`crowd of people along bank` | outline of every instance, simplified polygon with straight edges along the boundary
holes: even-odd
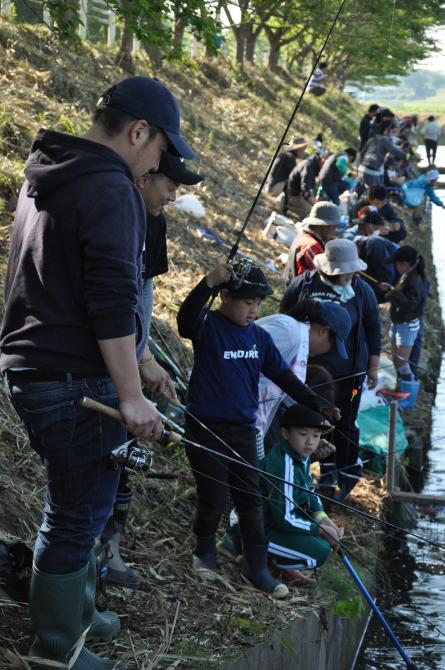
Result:
[[[404,381],[415,375],[421,342],[422,320],[428,285],[422,256],[406,242],[407,226],[399,204],[409,204],[416,222],[424,195],[442,206],[433,189],[439,174],[434,167],[419,176],[414,116],[400,120],[389,110],[372,106],[361,122],[359,144],[331,154],[318,134],[311,147],[301,135],[279,156],[267,187],[276,207],[301,221],[289,252],[285,287],[278,312],[259,319],[262,301],[272,292],[264,271],[248,259],[215,266],[194,287],[178,311],[178,333],[193,343],[194,357],[185,416],[187,455],[196,480],[197,502],[193,526],[195,545],[189,569],[217,571],[223,556],[241,557],[241,577],[253,587],[275,598],[286,598],[292,583],[313,581],[303,571],[322,565],[340,544],[344,529],[328,513],[312,482],[311,461],[320,460],[319,488],[331,504],[346,499],[361,475],[356,418],[363,384],[372,389],[377,383],[381,345],[379,303],[390,302],[391,339],[398,376]],[[156,79],[131,77],[108,89],[99,100],[90,129],[80,138],[45,129],[38,132],[25,168],[26,178],[18,200],[5,287],[5,312],[2,326],[0,363],[11,401],[23,421],[32,448],[41,460],[47,476],[47,498],[35,546],[29,601],[34,639],[29,653],[37,667],[69,667],[75,670],[122,670],[124,662],[102,658],[88,649],[89,643],[109,640],[119,634],[119,615],[95,608],[96,547],[106,545],[109,583],[138,589],[139,579],[120,557],[120,544],[132,497],[127,474],[110,466],[110,452],[133,436],[158,440],[163,434],[162,416],[143,392],[176,395],[175,382],[157,361],[148,342],[155,277],[168,271],[164,206],[175,199],[178,185],[192,186],[204,179],[183,162],[195,156],[181,134],[179,105],[171,92]],[[83,395],[121,411],[123,424],[81,405]],[[433,161],[438,133],[431,118],[423,131]],[[340,204],[348,195],[350,227],[341,233]],[[222,514],[233,506],[230,525],[217,547]],[[408,203],[410,189],[423,196],[416,205]],[[217,295],[214,309],[208,301]]]

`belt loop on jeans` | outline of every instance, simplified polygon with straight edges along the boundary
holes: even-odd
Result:
[[[71,390],[73,387],[73,381],[72,374],[69,372],[67,372],[66,375],[66,380],[67,390]]]

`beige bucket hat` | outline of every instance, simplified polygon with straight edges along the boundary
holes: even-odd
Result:
[[[359,258],[357,248],[353,241],[342,239],[329,241],[326,245],[325,252],[314,257],[313,262],[316,269],[324,274],[332,276],[357,272],[367,269],[367,264]]]

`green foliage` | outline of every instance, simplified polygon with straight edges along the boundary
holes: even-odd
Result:
[[[348,618],[354,618],[361,617],[364,612],[364,604],[362,596],[351,577],[342,564],[330,560],[320,571],[320,580],[316,588],[318,594],[329,603],[332,614]]]
[[[339,616],[350,619],[354,618],[358,618],[362,616],[364,612],[365,608],[363,600],[360,596],[354,596],[347,600],[341,600],[337,601],[335,605],[331,611],[333,615]]]
[[[251,635],[256,636],[260,635],[263,629],[261,623],[255,620],[249,620],[242,617],[234,617],[232,620],[232,624],[237,627],[242,631]]]
[[[299,657],[297,652],[294,646],[287,640],[282,640],[281,643],[286,649],[297,664],[299,661]]]

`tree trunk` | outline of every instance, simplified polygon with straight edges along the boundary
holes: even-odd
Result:
[[[251,24],[246,25],[245,48],[245,57],[246,61],[253,65],[255,61],[255,51],[256,43],[258,36],[258,32],[256,35]]]
[[[268,67],[271,71],[275,71],[278,69],[278,65],[280,53],[280,35],[268,34],[269,48],[268,63]]]
[[[173,42],[176,49],[182,50],[183,44],[185,27],[185,23],[184,19],[179,19],[175,21],[174,27]]]
[[[129,20],[125,18],[121,39],[120,47],[116,59],[116,64],[122,68],[126,72],[130,74],[134,74],[134,63],[132,54],[133,46],[133,35],[130,29]]]
[[[233,29],[234,34],[236,42],[236,61],[242,71],[244,64],[245,50],[245,46],[246,42],[245,35],[244,26],[242,26]]]
[[[149,56],[153,68],[158,69],[162,66],[163,55],[161,49],[157,45],[153,44],[149,44],[144,47],[146,51]]]

